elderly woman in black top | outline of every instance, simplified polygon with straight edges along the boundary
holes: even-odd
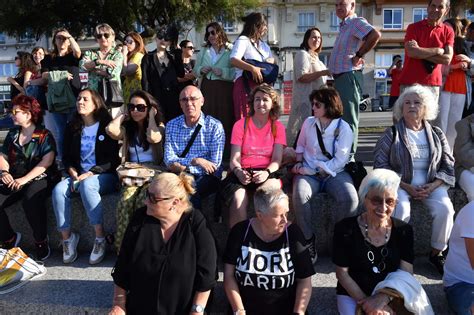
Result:
[[[115,285],[112,314],[170,314],[187,314],[198,315],[203,313],[211,290],[216,285],[216,267],[217,255],[214,241],[203,216],[199,211],[193,210],[189,198],[194,192],[192,177],[186,174],[160,173],[149,186],[147,192],[146,206],[136,211],[126,231],[115,267],[112,273]]]

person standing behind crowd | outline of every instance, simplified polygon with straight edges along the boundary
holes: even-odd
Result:
[[[188,40],[184,40],[180,42],[179,46],[181,49],[181,55],[183,63],[183,67],[184,75],[181,79],[180,77],[177,78],[180,86],[180,91],[185,87],[189,85],[193,85],[197,86],[196,75],[192,72],[195,65],[195,61],[192,57],[194,53],[195,48],[192,42]]]
[[[41,70],[43,79],[48,80],[49,72],[56,71],[67,71],[69,83],[75,98],[78,96],[81,86],[79,74],[79,62],[81,55],[81,49],[75,40],[65,28],[58,28],[53,34],[52,41],[53,51],[42,60],[41,65]],[[75,104],[71,103],[68,111],[60,112],[55,112],[48,110],[47,117],[51,114],[54,125],[50,130],[55,138],[58,151],[57,160],[62,162],[63,152],[63,141],[66,126],[75,111]]]
[[[359,114],[359,104],[362,99],[362,68],[364,64],[364,55],[374,48],[382,34],[378,31],[363,18],[359,17],[355,14],[355,0],[336,0],[336,14],[338,18],[342,20],[339,33],[334,44],[334,48],[330,56],[328,67],[330,72],[334,79],[334,87],[339,92],[343,105],[343,118],[351,127],[354,134],[354,138],[351,153],[355,154],[357,148],[358,138]]]
[[[393,60],[392,64],[388,70],[389,71],[387,71],[392,80],[391,85],[389,103],[389,108],[392,108],[398,98],[400,94],[400,78],[402,70],[403,61],[400,55],[395,55],[394,57],[393,55]]]
[[[313,90],[317,90],[326,84],[327,76],[329,72],[324,64],[318,59],[318,54],[322,49],[323,41],[321,31],[317,28],[310,28],[305,32],[303,40],[300,45],[300,49],[296,54],[294,58],[293,98],[286,136],[288,145],[291,146],[295,143],[297,136],[305,119],[312,115],[311,105],[309,101],[309,96]]]
[[[146,54],[142,60],[141,69],[142,67],[142,88],[158,100],[159,104],[162,108],[166,123],[182,114],[180,107],[179,98],[180,91],[177,77],[184,77],[184,69],[182,63],[181,51],[176,48],[178,37],[178,31],[174,25],[158,27],[155,40],[157,49]]]
[[[233,102],[233,80],[235,75],[235,71],[230,62],[230,57],[232,46],[229,42],[226,34],[220,24],[216,22],[212,22],[206,26],[205,41],[205,46],[199,53],[197,57],[194,72],[199,78],[202,78],[201,85],[201,90],[206,102],[206,113],[219,120],[223,125],[226,137],[226,144],[223,156],[230,155],[230,139],[233,123],[234,125]]]
[[[124,44],[121,51],[123,59],[122,75],[124,76],[123,85],[123,97],[125,104],[128,104],[131,94],[136,91],[141,89],[141,83],[142,75],[141,62],[146,52],[144,43],[142,37],[137,32],[130,32],[125,37]]]
[[[10,88],[10,99],[13,100],[17,95],[21,94],[25,94],[24,86],[24,80],[26,71],[34,72],[36,68],[32,57],[30,53],[22,51],[18,51],[15,60],[15,66],[19,69],[15,77],[8,77],[7,80],[11,85]]]
[[[35,66],[35,71],[27,70],[25,73],[24,83],[23,85],[26,95],[33,97],[39,102],[43,111],[47,109],[45,94],[45,90],[43,86],[46,84],[46,80],[43,79],[41,73],[41,62],[45,56],[45,51],[43,47],[38,46],[33,48],[32,53],[32,58],[36,67]]]
[[[474,114],[472,114],[457,122],[455,126],[457,134],[455,141],[454,148],[456,182],[465,193],[469,201],[474,201],[474,127]]]
[[[111,26],[105,23],[95,26],[94,35],[99,46],[99,50],[89,50],[85,52],[83,57],[80,62],[81,69],[88,72],[88,87],[98,92],[101,91],[104,78],[109,78],[111,81],[115,81],[121,92],[121,80],[120,75],[122,71],[123,61],[123,57],[120,51],[115,48],[115,33]],[[122,110],[120,106],[115,108],[108,108],[113,118],[115,118]]]
[[[234,116],[236,121],[248,115],[248,109],[249,105],[248,100],[251,91],[257,85],[263,82],[263,77],[261,72],[261,68],[257,67],[245,62],[245,59],[252,59],[263,62],[274,63],[275,61],[273,57],[269,45],[262,40],[267,31],[267,25],[266,18],[262,13],[254,12],[243,18],[244,26],[242,31],[234,43],[231,54],[231,63],[236,69],[236,75],[233,88]],[[243,71],[249,71],[252,75],[252,79],[247,79],[243,77]]]
[[[454,33],[451,27],[443,23],[443,19],[449,11],[449,0],[429,0],[427,10],[428,18],[411,24],[407,27],[405,38],[405,59],[400,82],[402,93],[405,86],[412,85],[416,83],[429,87],[431,91],[435,94],[435,101],[438,102],[442,81],[441,68],[440,64],[449,65],[453,55]]]
[[[466,107],[463,113],[463,117],[466,117],[474,112],[474,106],[472,103],[472,93],[474,85],[471,81],[471,77],[474,76],[474,23],[472,23],[467,27],[467,31],[464,43],[466,47],[466,54],[460,54],[455,57],[459,61],[467,63],[467,71],[468,75],[466,78],[467,93],[466,94]]]

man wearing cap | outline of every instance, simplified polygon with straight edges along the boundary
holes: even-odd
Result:
[[[377,43],[381,35],[378,31],[363,18],[358,17],[355,13],[355,0],[336,0],[336,14],[342,21],[340,25],[340,32],[335,42],[329,61],[328,67],[334,79],[334,85],[340,96],[343,104],[343,118],[352,128],[354,135],[354,140],[351,153],[355,153],[357,146],[358,129],[359,119],[359,104],[362,98],[362,67],[364,63],[364,55],[370,51]]]

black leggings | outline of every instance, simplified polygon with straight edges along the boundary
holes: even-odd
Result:
[[[4,185],[0,185],[0,241],[3,242],[7,241],[14,237],[15,233],[11,226],[7,215],[5,209],[17,201],[22,199],[22,206],[25,212],[27,220],[33,231],[34,239],[38,242],[45,240],[47,235],[47,215],[45,203],[47,197],[47,193],[51,190],[48,184],[48,180],[45,178],[25,185],[18,191],[12,191]]]

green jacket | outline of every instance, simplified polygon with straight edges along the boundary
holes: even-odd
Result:
[[[48,71],[48,85],[47,100],[48,110],[51,112],[55,112],[59,113],[68,111],[75,106],[76,99],[74,95],[68,79],[68,71]]]
[[[227,44],[223,53],[220,55],[215,64],[212,64],[210,53],[210,47],[204,47],[199,53],[196,59],[196,63],[194,67],[193,71],[198,78],[203,76],[200,72],[202,68],[207,66],[220,68],[222,71],[222,75],[218,76],[211,72],[207,73],[205,77],[210,80],[214,80],[233,81],[235,76],[235,70],[232,66],[230,62],[230,55],[232,48],[232,44]]]

